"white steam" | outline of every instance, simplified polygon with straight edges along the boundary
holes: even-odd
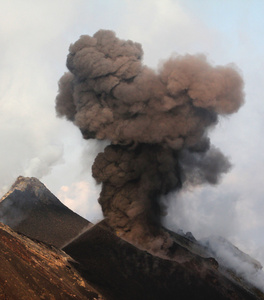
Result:
[[[237,248],[231,243],[227,240],[221,237],[217,236],[211,236],[211,237],[204,239],[200,241],[203,245],[209,248],[213,255],[219,263],[221,265],[228,269],[230,269],[239,277],[247,281],[258,288],[264,292],[264,273],[262,270],[262,266],[259,262],[248,255],[244,253]]]
[[[43,150],[39,153],[39,155],[31,159],[30,160],[27,167],[24,172],[24,176],[29,177],[35,177],[39,179],[40,179],[44,176],[49,174],[51,171],[53,166],[58,163],[63,161],[62,157],[63,153],[63,149],[62,146],[56,145],[49,145]]]

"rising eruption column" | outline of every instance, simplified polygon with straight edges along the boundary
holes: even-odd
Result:
[[[233,65],[223,66],[211,66],[203,55],[195,55],[173,56],[155,71],[142,64],[143,51],[139,43],[118,39],[113,31],[100,30],[92,36],[85,35],[70,46],[67,61],[68,72],[63,75],[59,82],[59,92],[56,99],[56,109],[58,116],[64,116],[78,126],[85,139],[109,140],[110,144],[96,158],[92,168],[92,173],[97,182],[103,184],[99,200],[104,214],[110,226],[116,230],[124,238],[141,247],[155,251],[169,246],[170,242],[161,227],[161,216],[164,215],[165,209],[160,200],[162,195],[181,188],[183,184],[201,184],[205,183],[216,184],[221,176],[230,169],[230,161],[216,148],[209,143],[208,130],[217,124],[219,115],[228,115],[236,112],[243,103],[244,99],[242,78]]]

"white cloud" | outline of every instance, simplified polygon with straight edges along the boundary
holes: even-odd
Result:
[[[166,59],[173,53],[179,53],[179,54],[203,52],[204,53],[209,53],[216,49],[220,50],[222,47],[221,41],[217,41],[220,37],[217,31],[207,27],[205,23],[195,15],[188,13],[178,1],[168,0],[163,1],[155,0],[154,1],[148,0],[143,1],[137,0],[128,0],[125,12],[121,21],[123,25],[115,28],[120,37],[127,39],[131,39],[136,41],[142,43],[144,52],[144,62],[151,67],[156,68],[161,59]]]
[[[49,174],[54,164],[58,163],[60,160],[62,163],[62,148],[61,146],[53,145],[49,145],[44,149],[39,152],[37,156],[33,158],[29,161],[28,165],[24,171],[24,175],[28,177],[32,177],[41,178],[44,176]]]
[[[55,43],[57,47],[64,42],[63,34],[71,24],[75,12],[72,1],[65,1],[62,6],[62,1],[5,1],[1,3],[0,24],[1,50],[3,54],[0,59],[0,138],[1,142],[0,153],[0,179],[2,192],[7,188],[18,175],[38,174],[39,178],[48,173],[48,168],[61,160],[63,141],[60,136],[63,129],[60,121],[55,118],[54,105],[54,99],[56,95],[55,87],[58,77],[54,75],[56,68],[56,53],[51,53]],[[51,147],[53,151],[52,158],[47,158],[47,150],[51,156]],[[61,61],[66,61],[64,56]]]
[[[102,215],[101,208],[97,201],[98,191],[100,187],[97,188],[97,190],[86,181],[81,181],[79,182],[75,182],[68,186],[62,186],[59,191],[57,195],[60,200],[68,207],[80,215],[84,217],[90,221],[94,223],[98,222],[99,220],[103,218]]]

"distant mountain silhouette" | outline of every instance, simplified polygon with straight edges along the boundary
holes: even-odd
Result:
[[[53,245],[60,248],[84,230],[91,226],[91,223],[75,213],[59,201],[38,179],[19,176],[7,194],[3,196],[0,203],[0,221],[17,231],[22,233],[28,236]]]

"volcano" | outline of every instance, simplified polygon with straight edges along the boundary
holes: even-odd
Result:
[[[44,184],[40,182],[37,178],[19,176],[10,189],[2,198],[0,204],[0,221],[9,226],[16,231],[20,232],[30,237],[53,245],[59,248],[75,237],[83,230],[87,229],[91,224],[90,222],[75,213],[63,204],[46,188]]]
[[[224,265],[220,257],[211,249],[208,241],[201,243],[194,238],[191,233],[183,234],[176,233],[163,228],[173,241],[172,245],[167,251],[167,257],[161,252],[154,255],[147,251],[140,249],[120,237],[118,232],[110,226],[107,218],[97,224],[93,225],[87,220],[81,227],[77,221],[83,219],[68,209],[36,178],[29,178],[19,177],[10,190],[2,199],[1,206],[1,212],[7,222],[20,229],[28,228],[30,235],[35,235],[34,239],[28,237],[24,234],[15,232],[6,225],[0,224],[0,299],[94,299],[121,300],[200,299],[232,299],[243,300],[264,299],[264,294],[254,284],[239,276],[232,269]],[[233,249],[235,255],[253,266],[256,273],[261,267],[257,261],[244,254],[229,243],[228,247]],[[49,224],[64,224],[58,231],[49,231],[49,237],[44,231],[51,228]],[[72,239],[73,232],[66,236],[64,230],[71,227],[74,221],[76,236]],[[222,239],[218,239],[219,243],[218,248],[228,243]],[[46,225],[42,225],[39,218],[46,219]],[[17,224],[13,221],[16,213]],[[57,243],[62,249],[53,246]],[[23,215],[19,217],[19,208]],[[21,224],[28,224],[22,228]],[[47,238],[53,242],[46,242]],[[35,212],[38,217],[34,217]]]
[[[166,259],[153,255],[146,251],[141,250],[117,236],[105,220],[104,220],[89,229],[62,249],[79,263],[75,266],[89,283],[107,299],[112,300],[121,300],[125,299],[130,300],[191,299],[231,299],[248,299],[264,299],[264,294],[253,285],[236,276],[236,274],[218,263],[214,258],[209,256],[208,248],[203,246],[195,240],[191,240],[174,232],[172,237],[174,241],[172,252],[172,259]]]

